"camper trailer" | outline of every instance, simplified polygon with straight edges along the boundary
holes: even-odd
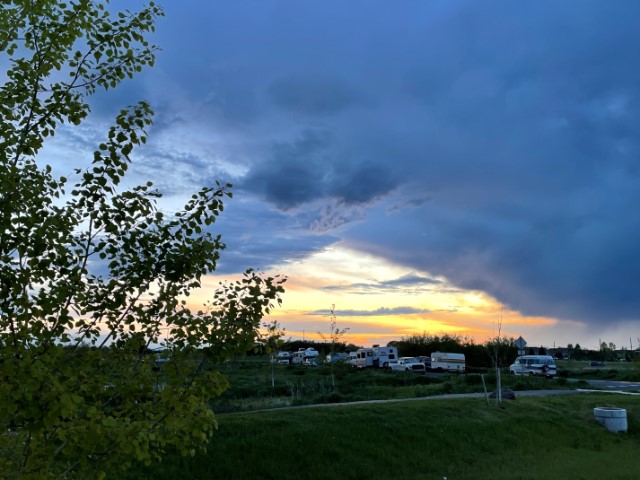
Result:
[[[356,355],[355,365],[359,368],[375,367],[376,368],[388,368],[393,364],[397,363],[398,356],[397,347],[380,347],[379,345],[375,345],[371,348],[363,348],[357,350]]]
[[[431,354],[431,363],[430,367],[432,371],[443,371],[460,373],[464,373],[466,369],[465,355],[460,353],[435,352]]]

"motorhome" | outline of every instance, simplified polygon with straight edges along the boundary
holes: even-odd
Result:
[[[294,364],[303,364],[307,360],[313,359],[316,360],[319,356],[319,352],[310,347],[306,349],[302,348],[292,354],[291,363]]]
[[[356,358],[355,365],[359,368],[373,367],[376,368],[388,368],[393,364],[397,363],[398,356],[397,347],[380,347],[379,345],[375,345],[371,348],[366,348],[358,349],[356,353]]]
[[[357,363],[357,352],[355,351],[348,353],[348,358],[346,362],[349,365],[356,367]]]
[[[549,378],[553,378],[557,372],[555,362],[552,356],[548,355],[525,355],[517,358],[514,363],[510,367],[510,373],[517,375],[526,375],[543,376]]]
[[[466,364],[465,355],[460,353],[436,352],[431,353],[430,368],[431,370],[440,371],[444,371],[460,373],[464,373],[466,369]]]

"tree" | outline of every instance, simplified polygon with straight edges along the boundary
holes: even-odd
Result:
[[[335,387],[334,363],[335,363],[334,359],[336,351],[336,346],[340,344],[341,337],[342,338],[350,328],[338,328],[335,313],[335,304],[332,304],[330,311],[330,330],[328,336],[318,331],[319,336],[325,341],[330,340],[330,352],[331,360],[330,364],[332,380],[332,386]]]
[[[275,388],[275,371],[276,359],[273,354],[281,349],[285,342],[284,338],[286,331],[275,318],[270,322],[263,324],[263,326],[266,330],[266,336],[264,340],[264,345],[266,353],[269,355],[271,366],[271,376],[272,388]]]
[[[41,163],[39,156],[47,138],[53,136],[62,124],[79,125],[89,114],[88,98],[99,89],[111,89],[153,62],[157,48],[145,40],[163,10],[153,2],[138,12],[125,11],[114,17],[102,2],[82,0],[76,2],[15,0],[4,2],[0,13],[0,65],[7,66],[0,89],[0,471],[5,478],[103,477],[109,470],[160,459],[167,449],[191,455],[205,448],[217,424],[206,400],[224,391],[228,381],[214,368],[218,363],[253,346],[263,317],[281,299],[283,278],[262,276],[249,269],[241,280],[223,283],[203,309],[194,312],[186,303],[190,293],[201,286],[201,277],[214,271],[224,244],[211,228],[231,194],[231,185],[218,184],[198,190],[181,210],[170,218],[157,208],[160,195],[150,183],[119,191],[135,147],[147,141],[145,129],[151,124],[152,111],[145,101],[121,111],[93,154],[89,169],[74,169],[74,178],[56,177],[51,166]],[[154,345],[163,345],[163,359],[149,354]]]
[[[507,365],[509,347],[514,347],[514,342],[513,338],[507,339],[501,336],[501,332],[503,319],[503,309],[501,308],[497,324],[497,335],[492,339],[486,343],[486,347],[491,359],[496,372],[496,399],[498,404],[502,404],[501,367]]]

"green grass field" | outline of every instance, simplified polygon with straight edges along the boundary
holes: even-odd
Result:
[[[355,369],[348,366],[335,366],[332,372],[328,366],[317,367],[289,366],[276,365],[274,369],[263,359],[249,357],[223,365],[222,371],[229,379],[231,386],[221,397],[211,404],[215,412],[224,413],[296,405],[349,402],[376,399],[412,398],[454,393],[484,392],[484,388],[480,374],[456,375],[422,375],[378,369]],[[503,371],[503,387],[519,390],[560,389],[589,386],[585,383],[569,383],[565,377],[552,380],[536,377],[516,377]],[[495,389],[496,379],[493,371],[484,372],[485,383],[489,391]]]
[[[169,454],[163,463],[129,472],[120,479],[300,479],[449,479],[637,479],[640,474],[640,403],[639,397],[625,396],[581,394],[549,397],[522,397],[504,402],[502,407],[487,405],[484,399],[434,399],[367,405],[285,409],[248,413],[218,415],[219,429],[205,454],[189,458]],[[593,407],[613,404],[628,410],[628,433],[612,434],[593,420]]]
[[[567,360],[558,360],[557,365],[560,373],[566,376],[570,376],[574,378],[607,379],[611,379],[627,381],[640,381],[640,360],[633,362],[605,362],[603,366],[591,366],[591,362],[587,361]]]

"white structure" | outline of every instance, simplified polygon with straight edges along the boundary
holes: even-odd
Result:
[[[557,371],[553,357],[549,355],[526,355],[518,357],[515,361],[515,363],[510,366],[510,373],[517,375],[528,375],[543,376],[548,378],[552,378],[556,375]]]
[[[431,370],[436,370],[460,373],[464,373],[466,369],[466,362],[465,355],[460,353],[435,352],[431,354],[431,364],[430,366]]]
[[[293,353],[291,363],[294,364],[303,364],[306,360],[313,359],[317,359],[320,353],[313,348],[310,347],[306,349],[301,348],[296,352]]]
[[[349,365],[350,365],[354,367],[357,365],[357,352],[349,352],[347,361],[345,362]]]
[[[397,347],[382,347],[375,345],[371,348],[364,348],[356,350],[356,356],[355,365],[359,368],[373,367],[378,368],[388,368],[397,362],[398,356]]]

